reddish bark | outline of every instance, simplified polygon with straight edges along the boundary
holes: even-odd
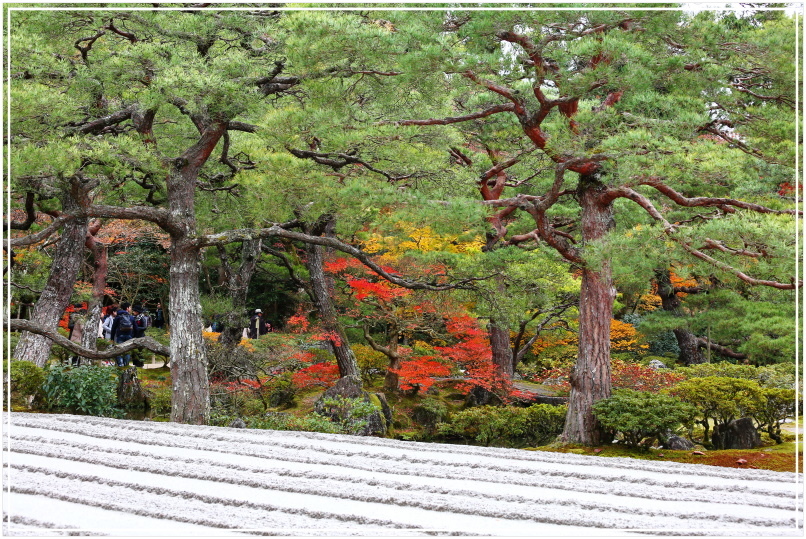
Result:
[[[610,323],[615,292],[609,261],[603,261],[601,268],[583,267],[579,306],[579,349],[578,358],[570,379],[571,386],[566,424],[561,438],[566,442],[594,445],[602,442],[602,431],[592,412],[592,404],[611,395],[610,356]],[[613,211],[611,201],[607,199],[605,186],[594,176],[580,177],[579,199],[582,212],[581,220],[583,245],[604,238],[613,224]]]
[[[497,325],[495,321],[491,320],[488,326],[488,331],[492,355],[492,360],[498,376],[506,380],[512,380],[514,369],[513,352],[510,341],[510,333],[508,328]]]

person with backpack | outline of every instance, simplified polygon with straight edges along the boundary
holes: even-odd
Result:
[[[131,305],[127,302],[122,302],[111,327],[111,336],[114,343],[120,344],[134,338],[134,327],[135,323],[134,318],[131,314]],[[128,366],[131,359],[131,354],[125,354],[116,358],[116,366],[121,367]]]
[[[145,331],[149,326],[150,318],[140,305],[136,305],[132,307],[132,311],[134,318],[134,338],[137,338],[145,336]]]

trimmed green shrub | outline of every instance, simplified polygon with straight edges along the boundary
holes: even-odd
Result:
[[[328,418],[314,412],[308,415],[302,417],[298,417],[284,413],[270,413],[263,417],[253,417],[243,418],[248,428],[273,430],[317,432],[326,433],[342,433],[340,426],[332,422]]]
[[[45,395],[48,408],[95,416],[115,417],[121,415],[117,406],[117,381],[116,370],[108,367],[92,366],[83,366],[72,368],[59,364],[49,366],[46,372],[46,379],[42,387]]]
[[[725,377],[752,380],[757,378],[758,375],[756,367],[752,365],[736,364],[724,362],[698,364],[685,367],[680,367],[674,372],[684,375],[687,379],[711,377]]]
[[[525,434],[524,441],[526,445],[534,447],[548,444],[554,441],[563,431],[565,424],[567,406],[558,406],[546,404],[535,404],[522,409],[523,420],[525,424]]]
[[[156,386],[149,385],[147,388],[149,396],[148,398],[149,408],[155,416],[166,417],[170,416],[171,409],[172,389],[170,385]]]
[[[642,392],[628,389],[614,390],[611,397],[597,402],[592,406],[594,415],[603,427],[611,432],[620,434],[623,442],[627,445],[638,447],[644,439],[649,443],[659,440],[665,443],[667,431],[674,432],[682,425],[691,423],[698,412],[695,407],[673,396],[649,392]]]
[[[566,410],[566,406],[555,406],[544,404],[536,404],[527,408],[484,406],[466,409],[451,415],[448,422],[437,424],[437,434],[449,439],[459,439],[487,446],[520,447],[546,445],[563,431]]]
[[[793,389],[775,388],[764,388],[763,392],[765,399],[764,404],[756,409],[753,416],[756,421],[757,428],[768,434],[775,442],[779,444],[783,442],[781,434],[780,422],[795,415],[796,401],[796,394]]]
[[[718,424],[723,427],[735,419],[752,416],[765,405],[766,399],[763,389],[756,381],[746,379],[712,376],[701,378],[693,378],[680,383],[669,391],[669,393],[696,407],[702,419],[699,423],[704,427],[704,442],[709,442],[709,420],[713,421],[715,428]]]
[[[293,384],[290,373],[284,373],[280,376],[275,378],[268,383],[264,387],[267,391],[268,395],[266,400],[268,405],[272,407],[289,406],[293,405],[297,392],[297,387]]]
[[[797,366],[793,363],[783,363],[764,366],[757,369],[756,379],[762,386],[770,388],[795,389],[796,379],[796,374]]]
[[[12,360],[10,364],[4,360],[3,367],[4,373],[9,373],[9,386],[11,394],[11,404],[24,405],[30,409],[32,402],[43,397],[42,387],[45,381],[45,371],[34,363],[26,361]]]
[[[374,413],[379,411],[379,407],[377,407],[370,402],[365,401],[362,397],[352,398],[337,396],[338,397],[325,398],[321,401],[323,406],[321,414],[326,417],[330,417],[339,428],[339,432],[346,434],[356,435],[363,431],[369,422],[369,417]]]

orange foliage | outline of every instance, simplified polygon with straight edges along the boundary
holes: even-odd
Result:
[[[640,344],[638,332],[633,325],[613,319],[611,319],[610,338],[612,352],[636,352],[640,350],[648,349],[648,344]]]
[[[648,345],[639,342],[639,334],[633,325],[613,319],[611,319],[610,330],[611,351],[616,353],[621,352],[638,352],[647,349]],[[563,346],[569,346],[578,347],[578,338],[577,334],[570,332],[565,332],[561,333],[555,333],[545,337],[541,336],[535,342],[532,347],[532,352],[537,355],[550,348],[555,348]]]
[[[671,284],[675,287],[695,287],[699,285],[696,279],[692,277],[685,279],[679,276],[673,272],[670,272]],[[684,297],[688,294],[682,292],[678,292],[678,297]]]

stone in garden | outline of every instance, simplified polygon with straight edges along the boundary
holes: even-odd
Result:
[[[761,438],[751,419],[749,418],[741,418],[731,422],[724,426],[718,425],[714,428],[712,439],[713,449],[752,449],[761,446]]]
[[[392,420],[392,412],[384,395],[380,393],[370,393],[362,389],[360,380],[356,377],[341,377],[335,385],[325,391],[314,404],[314,410],[318,413],[340,422],[343,418],[333,416],[333,412],[329,411],[325,405],[323,400],[340,397],[351,399],[361,398],[366,402],[370,402],[378,409],[367,418],[368,423],[358,434],[363,436],[374,435],[385,435]]]
[[[690,450],[694,448],[695,444],[689,440],[685,438],[677,436],[670,436],[664,445],[664,449],[675,450]]]
[[[664,369],[668,367],[662,362],[656,359],[652,359],[648,364],[648,367],[654,369]]]
[[[240,418],[235,418],[228,426],[228,427],[233,428],[246,428],[246,423]]]

